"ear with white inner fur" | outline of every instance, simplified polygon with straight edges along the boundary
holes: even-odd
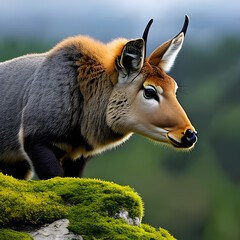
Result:
[[[121,56],[116,59],[116,65],[119,71],[118,82],[121,83],[131,82],[139,73],[140,72],[143,65],[145,53],[145,44],[143,39],[139,38],[139,39],[129,41],[123,48]]]
[[[169,40],[156,49],[150,56],[148,60],[151,65],[160,66],[167,72],[171,69],[178,54],[181,49],[184,40],[184,36],[185,36],[189,20],[188,16],[186,14],[185,19],[185,21],[183,27],[181,31],[177,36],[170,40]]]

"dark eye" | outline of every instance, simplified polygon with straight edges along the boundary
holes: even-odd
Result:
[[[156,99],[154,100],[159,101],[159,97],[155,88],[156,87],[154,87],[150,85],[144,87],[144,92],[143,94],[146,99]]]

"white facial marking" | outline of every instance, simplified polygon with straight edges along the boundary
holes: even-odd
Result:
[[[160,95],[163,93],[163,89],[159,86],[157,86],[156,89]]]

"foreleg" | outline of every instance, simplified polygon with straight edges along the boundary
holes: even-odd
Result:
[[[67,158],[63,159],[62,164],[62,165],[64,172],[64,177],[82,177],[83,171],[85,167],[86,163],[88,159],[88,158],[81,157],[81,158],[74,160],[69,159]]]
[[[47,179],[59,176],[63,178],[63,170],[59,162],[52,149],[51,150],[51,146],[48,142],[48,141],[35,138],[33,138],[27,137],[29,138],[25,140],[25,150],[32,162],[34,169],[36,173],[40,179]]]

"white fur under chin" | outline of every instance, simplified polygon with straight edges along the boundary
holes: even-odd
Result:
[[[168,131],[164,129],[151,125],[147,126],[147,127],[143,125],[139,124],[136,124],[136,128],[135,131],[136,133],[144,136],[155,141],[167,143],[165,142],[168,142],[167,137],[167,135]]]

